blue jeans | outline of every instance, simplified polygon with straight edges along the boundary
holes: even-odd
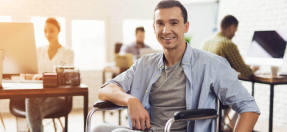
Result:
[[[26,104],[26,116],[30,129],[31,132],[42,132],[43,130],[42,121],[44,117],[50,114],[62,111],[63,110],[66,108],[65,100],[55,97],[50,97],[48,98],[26,98],[25,102]]]

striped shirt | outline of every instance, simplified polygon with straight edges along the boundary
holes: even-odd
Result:
[[[204,43],[203,50],[205,50],[226,58],[229,63],[230,63],[231,67],[241,74],[243,76],[247,77],[251,76],[254,72],[253,68],[252,70],[248,65],[246,65],[242,57],[239,52],[239,51],[237,47],[229,38],[225,37],[222,33],[219,33],[209,39]]]

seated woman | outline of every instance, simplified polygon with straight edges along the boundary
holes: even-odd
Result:
[[[53,18],[48,18],[45,23],[44,33],[50,45],[37,48],[38,66],[39,74],[41,74],[44,72],[53,72],[55,71],[54,66],[58,65],[63,63],[68,66],[73,66],[74,62],[74,54],[73,50],[68,48],[61,45],[58,40],[58,36],[60,32],[60,26],[57,20]],[[56,112],[61,111],[66,108],[65,101],[65,100],[60,98],[54,97],[51,97],[47,98],[26,98],[26,116],[31,132],[41,132],[43,131],[42,122],[43,117],[52,113]],[[41,75],[35,77],[37,79],[41,78]]]

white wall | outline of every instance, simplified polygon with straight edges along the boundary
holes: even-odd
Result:
[[[186,37],[190,37],[192,38],[190,42],[191,46],[195,48],[200,48],[203,42],[215,32],[214,29],[216,29],[217,17],[218,3],[213,1],[213,2],[193,3],[186,3],[185,6],[187,10],[188,14],[188,20],[190,24],[189,30],[188,33],[185,34]]]

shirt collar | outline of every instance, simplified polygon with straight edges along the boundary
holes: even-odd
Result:
[[[182,65],[186,65],[189,66],[191,65],[192,55],[192,49],[188,42],[186,42],[186,49],[182,59]],[[162,68],[164,68],[164,62],[163,60],[164,54],[162,51],[160,58],[159,63],[158,61],[157,69]]]

